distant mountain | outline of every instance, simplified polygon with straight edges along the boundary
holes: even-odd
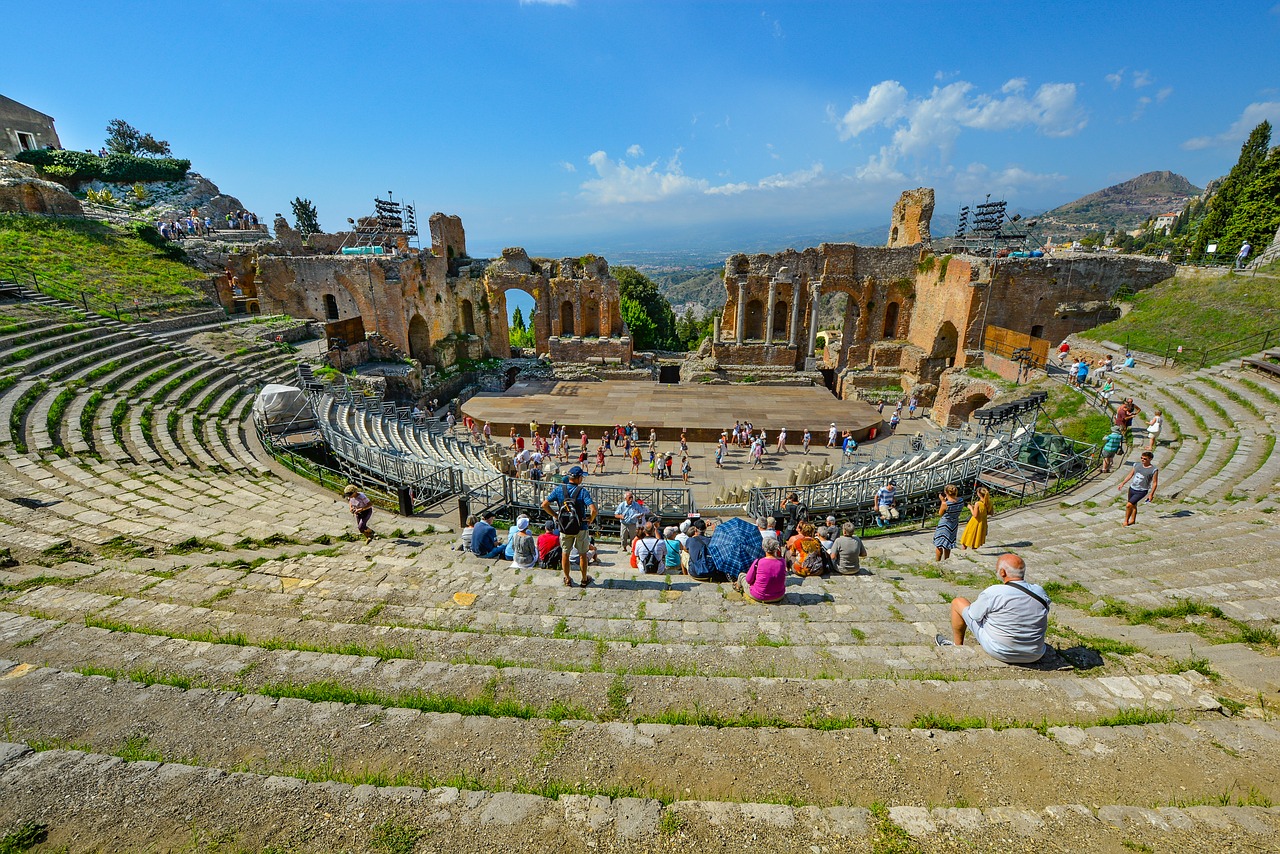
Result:
[[[1093,193],[1042,214],[1035,232],[1040,235],[1047,235],[1058,241],[1082,236],[1092,231],[1116,229],[1122,231],[1135,229],[1148,219],[1160,214],[1180,212],[1190,198],[1204,192],[1182,176],[1168,171],[1153,171]]]

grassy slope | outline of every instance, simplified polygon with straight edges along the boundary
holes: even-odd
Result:
[[[1222,345],[1280,325],[1280,265],[1272,264],[1266,276],[1224,275],[1216,279],[1170,279],[1135,295],[1132,310],[1121,319],[1082,333],[1082,337],[1125,343],[1138,350],[1162,355],[1167,347],[1180,345],[1196,350]]]
[[[202,277],[199,271],[186,265],[159,257],[155,248],[104,223],[78,219],[51,219],[0,213],[0,268],[10,263],[33,270],[39,278],[41,287],[67,299],[78,300],[82,290],[107,302],[131,303],[135,298],[142,302],[190,296],[195,293],[182,282]]]

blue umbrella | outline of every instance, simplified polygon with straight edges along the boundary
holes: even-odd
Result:
[[[730,518],[720,523],[713,532],[708,545],[708,549],[716,569],[734,579],[747,570],[753,561],[764,556],[761,535],[756,526],[740,518]]]

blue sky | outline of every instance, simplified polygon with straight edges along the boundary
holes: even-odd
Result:
[[[838,232],[884,223],[901,189],[935,186],[940,213],[995,193],[1016,208],[1045,209],[1145,171],[1170,168],[1200,186],[1230,168],[1249,129],[1264,117],[1280,123],[1280,5],[1272,2],[1054,3],[719,2],[366,0],[158,3],[7,3],[0,93],[55,116],[65,146],[97,149],[108,120],[119,117],[168,141],[200,171],[267,219],[298,195],[313,199],[328,230],[372,210],[371,197],[389,191],[417,203],[422,221],[435,210],[462,215],[473,256],[520,244],[535,253],[582,253],[637,239],[664,250],[704,244],[707,234],[741,236],[801,229]]]

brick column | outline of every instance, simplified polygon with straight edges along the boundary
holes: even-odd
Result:
[[[738,282],[738,297],[736,321],[735,343],[740,344],[744,343],[745,333],[745,309],[746,281],[745,277]]]
[[[767,319],[763,337],[766,344],[773,345],[773,333],[777,291],[777,281],[775,277],[769,282]]]
[[[811,315],[808,339],[808,357],[813,358],[816,354],[816,336],[819,319],[820,281],[814,281],[811,286]]]

